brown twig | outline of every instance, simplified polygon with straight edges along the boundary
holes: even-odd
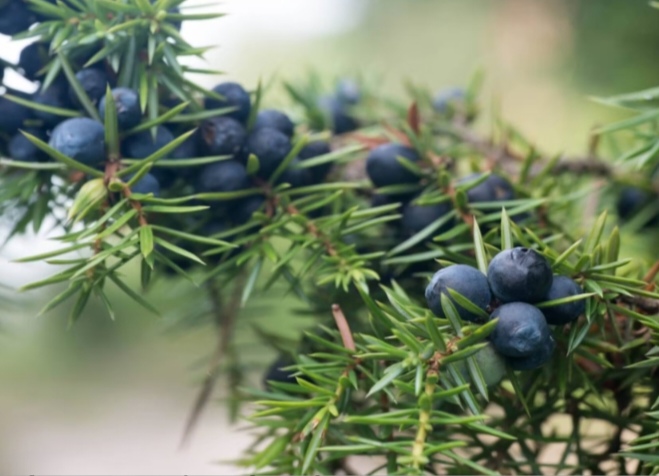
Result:
[[[659,273],[659,260],[657,260],[647,272],[643,279],[647,284],[645,288],[646,290],[650,291],[655,288],[654,280]]]
[[[187,421],[181,441],[180,448],[184,447],[188,442],[202,412],[209,400],[219,373],[220,368],[231,342],[236,316],[240,307],[241,293],[244,286],[245,275],[241,273],[235,283],[234,289],[230,299],[225,309],[222,305],[219,289],[212,279],[208,284],[208,292],[212,305],[218,333],[217,347],[211,359],[208,370],[200,391],[196,399]]]
[[[621,175],[614,166],[598,157],[594,152],[599,142],[592,135],[589,147],[589,154],[584,156],[563,156],[552,166],[552,172],[556,174],[570,173],[578,175],[590,175],[614,180],[626,183],[644,183],[643,177],[636,175]],[[482,137],[473,130],[464,124],[457,122],[452,124],[450,132],[462,141],[487,158],[493,163],[505,167],[510,167],[524,161],[525,157],[516,153],[505,144],[496,144],[493,140]],[[550,159],[546,157],[538,157],[535,162],[544,165],[550,163]],[[656,193],[659,193],[659,183],[653,183],[646,185]]]
[[[305,225],[308,232],[320,241],[321,241],[326,249],[328,254],[333,257],[336,257],[338,254],[334,246],[329,238],[321,231],[320,231],[312,220],[308,220]],[[292,216],[296,216],[300,214],[299,210],[292,204],[288,204],[286,207],[286,211]]]
[[[651,315],[659,313],[659,300],[645,297],[637,296],[630,296],[620,295],[619,300],[627,304],[631,305],[644,312]]]
[[[346,318],[341,308],[338,304],[332,304],[332,313],[338,329],[342,338],[343,343],[344,347],[354,352],[356,351],[356,347],[354,341],[351,330],[348,323]]]

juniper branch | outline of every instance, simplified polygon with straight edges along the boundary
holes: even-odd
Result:
[[[220,292],[214,279],[208,282],[208,293],[212,306],[218,333],[218,338],[216,350],[210,362],[206,377],[188,418],[180,444],[180,449],[187,444],[203,410],[209,401],[222,363],[232,340],[235,321],[240,305],[241,294],[245,279],[244,273],[240,273],[236,279],[233,291],[225,308],[222,304]]]

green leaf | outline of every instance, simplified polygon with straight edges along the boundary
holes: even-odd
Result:
[[[143,258],[140,262],[140,270],[141,286],[143,290],[147,290],[151,279],[153,269],[149,259]]]
[[[39,311],[38,315],[40,316],[64,302],[73,295],[79,291],[83,284],[83,282],[78,281],[70,283],[66,290],[60,293],[52,299]]]
[[[552,267],[554,270],[558,270],[560,265],[576,251],[582,243],[583,239],[580,239],[574,243],[569,247],[553,262]]]
[[[472,382],[476,387],[478,391],[487,402],[489,399],[487,384],[484,378],[481,370],[476,361],[475,356],[471,356],[466,359],[468,371]]]
[[[201,157],[173,159],[168,158],[164,160],[160,160],[151,164],[152,167],[161,168],[188,168],[194,166],[200,166],[221,161],[229,160],[233,158],[233,156],[209,156],[205,157]],[[139,164],[139,165],[143,164],[142,159],[122,159],[122,163],[129,165]]]
[[[132,129],[131,129],[125,134],[130,135],[144,131],[165,123],[166,122],[173,122],[172,119],[174,118],[190,104],[188,101],[182,103],[175,106],[166,112],[152,120],[145,121],[140,124]]]
[[[442,217],[432,223],[414,235],[395,247],[386,254],[390,257],[399,254],[411,248],[429,237],[437,230],[454,218],[455,214],[455,211],[451,211]]]
[[[308,140],[308,136],[305,135],[298,138],[294,143],[289,153],[279,165],[269,178],[268,183],[274,184],[281,175],[296,157],[303,147],[307,144]]]
[[[442,293],[440,297],[441,305],[443,311],[454,331],[458,336],[462,337],[462,325],[460,317],[452,301],[446,294]]]
[[[324,434],[328,427],[330,415],[326,410],[322,415],[322,416],[315,429],[312,437],[306,450],[302,466],[302,474],[306,474],[311,466],[314,459],[315,459],[323,439]]]
[[[79,112],[62,108],[47,105],[24,99],[20,97],[9,94],[4,94],[3,97],[17,103],[32,109],[56,115],[70,118],[75,117],[80,117],[81,115]]]
[[[118,122],[116,104],[109,84],[106,88],[105,101],[105,112],[104,116],[105,134],[106,146],[107,144],[109,155],[115,160],[119,160],[120,145],[119,141]]]
[[[153,237],[156,243],[174,253],[196,262],[202,265],[205,265],[205,262],[192,253],[171,243],[164,240],[158,237]]]
[[[658,366],[659,364],[659,357],[655,357],[645,360],[628,365],[624,368],[630,369],[645,368],[653,368]]]
[[[143,307],[156,315],[160,315],[159,311],[138,294],[134,291],[126,284],[113,274],[109,274],[108,277],[126,294],[132,299]]]
[[[72,168],[79,170],[94,177],[103,177],[104,173],[94,168],[90,167],[64,155],[44,142],[40,139],[26,132],[22,131],[23,135],[38,148],[46,153],[56,160],[57,160]]]
[[[89,248],[90,244],[86,243],[78,243],[78,244],[44,253],[14,260],[14,262],[19,263],[24,263],[38,261],[44,261],[50,258],[75,251],[84,248]]]
[[[139,237],[140,241],[140,247],[142,255],[146,258],[150,255],[154,248],[154,241],[153,228],[147,225],[140,227]]]
[[[447,290],[453,300],[461,307],[468,311],[481,317],[485,319],[489,319],[489,314],[484,310],[478,306],[474,304],[467,298],[458,292],[451,288],[447,288]]]
[[[505,208],[502,208],[501,221],[501,242],[503,250],[511,249],[514,247],[514,243],[513,236],[511,230],[511,224],[510,219]]]
[[[659,98],[659,87],[655,87],[649,89],[603,98],[605,97],[591,97],[590,99],[601,104],[610,105],[619,107],[635,109],[648,103],[652,103]]]
[[[556,306],[572,302],[581,300],[586,299],[595,295],[597,293],[584,293],[564,298],[556,299],[549,301],[544,301],[533,305],[539,309]]]
[[[515,372],[507,366],[507,376],[511,383],[518,400],[519,400],[523,407],[528,417],[531,417],[531,414],[527,400],[522,389],[518,378]]]
[[[90,117],[100,122],[102,121],[96,108],[92,103],[89,97],[78,80],[66,56],[60,51],[58,54],[59,61],[70,85],[80,103]]]
[[[603,232],[605,223],[607,218],[607,211],[605,210],[598,218],[592,227],[590,232],[586,240],[584,247],[584,252],[588,253],[592,252],[599,243]]]
[[[182,134],[146,158],[121,170],[117,174],[118,176],[122,176],[133,173],[140,169],[148,164],[151,164],[164,157],[175,149],[196,131],[196,129],[192,130]]]
[[[110,236],[122,228],[133,218],[137,215],[137,210],[133,208],[125,212],[110,225],[100,232],[96,237],[97,240],[102,240]]]
[[[489,344],[485,342],[472,345],[464,349],[459,350],[452,353],[441,358],[441,362],[446,365],[467,359],[469,357],[475,354],[484,347]]]
[[[252,293],[254,289],[263,265],[263,259],[259,258],[252,269],[243,289],[241,300],[241,307],[244,307]]]
[[[143,211],[157,213],[178,214],[199,212],[208,210],[209,206],[204,205],[192,206],[172,206],[150,205],[143,206]]]
[[[250,113],[246,125],[247,130],[250,131],[253,129],[260,107],[261,102],[263,93],[262,81],[259,79],[250,111]]]
[[[468,335],[464,337],[457,341],[458,348],[465,348],[474,344],[482,341],[486,339],[496,326],[498,322],[498,318],[495,318],[476,328]]]
[[[281,455],[289,443],[290,438],[287,434],[274,439],[267,447],[257,453],[253,462],[254,468],[259,469],[267,466],[279,456]]]
[[[478,224],[476,219],[474,219],[473,232],[474,245],[478,267],[481,272],[485,275],[487,275],[488,259],[482,235],[481,236],[480,228]]]
[[[205,110],[193,113],[183,114],[177,114],[176,116],[169,119],[168,122],[173,123],[184,123],[186,124],[203,120],[227,114],[236,110],[237,110],[237,107],[228,107],[224,108],[220,108],[209,110]]]
[[[366,396],[367,398],[388,386],[392,382],[402,374],[405,370],[405,366],[403,362],[398,362],[385,369],[383,377],[374,384],[368,392]]]
[[[590,323],[585,322],[581,327],[575,325],[571,329],[568,342],[567,356],[573,353],[581,343],[587,335],[590,328]]]
[[[210,237],[200,236],[189,233],[182,232],[174,229],[158,225],[150,225],[153,229],[169,235],[177,237],[188,241],[205,244],[218,246],[219,247],[236,248],[238,245]]]
[[[88,301],[91,294],[93,288],[83,285],[81,290],[75,303],[70,313],[68,323],[69,328],[77,321],[85,307]]]
[[[247,162],[247,166],[246,168],[248,175],[252,176],[256,174],[258,171],[260,167],[259,158],[255,155],[250,153]]]
[[[594,133],[599,134],[604,134],[632,128],[636,127],[647,122],[656,120],[659,116],[659,109],[654,109],[621,121],[615,122],[606,126],[603,126],[595,129]]]
[[[2,158],[4,159],[0,159],[0,165],[24,169],[33,170],[37,170],[56,171],[61,170],[66,168],[65,164],[59,163],[38,163],[18,161]],[[21,133],[24,131],[20,131]]]

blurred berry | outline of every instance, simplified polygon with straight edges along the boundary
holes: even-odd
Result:
[[[142,116],[139,94],[133,89],[122,87],[112,89],[112,96],[115,103],[117,115],[117,123],[120,130],[129,130],[136,126],[141,122]],[[106,103],[105,92],[105,86],[99,105],[99,114],[104,121],[105,115],[105,107]],[[150,131],[145,131],[149,133]]]
[[[266,127],[276,129],[291,139],[294,133],[294,124],[286,114],[280,111],[273,109],[266,109],[258,112],[254,126],[254,130]]]
[[[28,162],[39,162],[48,160],[49,156],[36,146],[19,131],[13,135],[8,144],[8,150],[10,158],[17,161]],[[48,142],[48,138],[47,134],[43,129],[37,128],[25,128],[24,131],[40,139],[45,142]]]
[[[81,117],[75,118],[67,119],[58,125],[52,132],[49,145],[63,154],[77,161],[89,166],[96,166],[102,163],[106,160],[105,151],[105,130],[102,124],[89,118]]]
[[[237,109],[224,115],[234,119],[244,124],[247,120],[250,114],[251,108],[251,100],[249,95],[245,89],[239,84],[234,82],[224,82],[214,87],[212,91],[221,95],[225,98],[221,100],[209,97],[205,97],[204,108],[208,110],[231,107],[236,107]]]

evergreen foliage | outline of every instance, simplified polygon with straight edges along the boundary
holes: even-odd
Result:
[[[35,39],[17,65],[5,64],[40,84],[34,96],[7,88],[0,100],[1,211],[11,237],[55,223],[61,248],[20,260],[45,261],[62,269],[23,289],[63,286],[42,312],[72,300],[71,325],[81,317],[90,299],[98,299],[115,318],[107,286],[113,286],[152,313],[159,313],[147,294],[154,279],[186,279],[205,290],[219,328],[218,347],[187,427],[189,435],[219,375],[227,375],[233,417],[244,410],[259,436],[240,463],[259,474],[327,474],[350,471],[351,456],[373,456],[373,474],[473,474],[618,473],[659,474],[659,386],[655,375],[659,357],[659,262],[628,258],[620,229],[646,234],[656,260],[659,210],[659,88],[596,100],[634,112],[628,119],[596,129],[584,157],[545,156],[500,117],[492,137],[479,134],[478,73],[465,89],[433,93],[408,83],[406,99],[382,98],[374,87],[344,79],[330,87],[317,77],[284,85],[301,122],[294,124],[286,113],[261,109],[264,88],[247,91],[237,83],[223,83],[209,91],[188,79],[187,73],[216,73],[181,65],[181,57],[203,54],[207,48],[189,45],[179,33],[181,23],[216,18],[217,14],[191,13],[180,0],[12,0],[0,12],[0,26],[29,5],[31,27],[15,36]],[[470,266],[489,278],[488,267],[498,253],[520,246],[547,266],[528,306],[538,316],[547,308],[551,327],[541,320],[543,344],[536,355],[502,355],[498,337],[489,341],[505,309],[488,288],[474,302],[445,284],[429,305],[424,294],[433,274],[454,264]],[[234,326],[244,304],[267,291],[292,294],[318,322],[297,343],[261,331],[262,341],[282,351],[261,389],[251,388],[242,377],[239,348],[232,344]],[[608,211],[627,186],[641,191],[641,199],[619,205],[620,219]],[[594,435],[585,430],[589,421],[605,422],[610,433]],[[141,289],[128,284],[127,273],[139,262]],[[564,292],[550,287],[552,274],[564,280]],[[571,423],[556,428],[560,415]],[[557,458],[544,457],[558,447]]]

